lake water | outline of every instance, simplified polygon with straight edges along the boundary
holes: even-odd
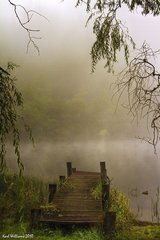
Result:
[[[157,188],[160,184],[160,160],[154,153],[153,146],[135,139],[131,140],[122,140],[110,141],[98,141],[76,142],[68,143],[64,142],[58,143],[47,142],[42,142],[36,145],[34,149],[31,144],[22,143],[22,157],[25,167],[25,173],[28,175],[33,175],[44,179],[51,182],[57,181],[59,175],[66,175],[66,162],[70,160],[78,170],[93,171],[100,171],[99,161],[106,161],[108,175],[112,180],[112,184],[116,186],[126,193],[131,198],[131,206],[138,215],[140,219],[151,221],[152,214],[151,211],[152,207],[150,202],[155,201]],[[13,161],[12,151],[10,151],[9,157],[9,165],[12,169],[16,168],[15,160]],[[148,191],[149,195],[142,195],[143,191]]]

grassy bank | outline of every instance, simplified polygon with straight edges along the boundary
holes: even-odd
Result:
[[[65,231],[61,229],[44,228],[35,229],[30,231],[29,228],[29,224],[28,222],[24,222],[16,224],[13,225],[13,221],[10,219],[8,219],[5,225],[3,230],[1,230],[0,235],[0,239],[23,239],[48,240],[160,240],[160,226],[150,226],[152,225],[144,226],[132,226],[130,229],[121,231],[120,230],[115,232],[115,233],[108,235],[104,235],[102,231],[102,230],[94,228],[82,229],[70,229],[70,231]]]
[[[37,229],[30,230],[29,223],[30,213],[30,209],[46,204],[48,200],[48,184],[34,178],[25,177],[22,179],[15,175],[8,175],[4,178],[0,178],[0,239],[19,239],[62,240],[160,240],[160,226],[133,226],[133,221],[134,217],[130,210],[129,205],[129,201],[125,195],[121,192],[115,188],[111,188],[110,201],[110,210],[115,211],[117,215],[117,226],[115,233],[108,235],[104,235],[102,229],[98,228],[73,228],[65,231],[61,229],[56,229],[44,227],[40,227]],[[101,185],[97,185],[95,188],[91,189],[91,194],[93,198],[98,199],[101,195]],[[105,210],[108,211],[108,208]]]

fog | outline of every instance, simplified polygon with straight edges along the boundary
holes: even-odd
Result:
[[[143,219],[151,220],[150,211],[151,198],[155,197],[155,191],[160,182],[159,172],[160,166],[160,159],[154,153],[152,146],[136,139],[135,137],[148,135],[145,119],[137,125],[126,109],[122,107],[127,99],[125,94],[117,106],[118,95],[112,98],[114,92],[112,83],[116,80],[116,75],[125,65],[123,54],[119,54],[119,60],[115,67],[115,75],[107,72],[103,67],[105,63],[103,61],[98,64],[95,73],[91,74],[91,67],[90,50],[95,38],[92,32],[92,23],[86,29],[85,25],[87,18],[83,7],[75,8],[75,0],[61,2],[57,0],[51,1],[38,0],[22,1],[15,1],[22,4],[28,9],[33,9],[45,16],[48,20],[38,15],[32,18],[31,27],[41,30],[35,36],[43,38],[35,41],[40,51],[40,56],[32,46],[26,52],[28,37],[16,19],[12,6],[6,1],[0,1],[0,6],[3,10],[0,16],[1,32],[0,47],[1,51],[0,66],[4,67],[9,60],[21,66],[13,73],[17,78],[17,86],[22,92],[24,99],[23,116],[32,129],[36,144],[34,149],[26,134],[22,131],[23,125],[19,124],[22,134],[21,156],[25,167],[25,174],[42,178],[46,181],[56,181],[59,175],[66,175],[66,161],[72,161],[74,166],[78,169],[92,171],[99,171],[99,161],[106,161],[108,172],[113,184],[123,190],[132,199],[132,206],[136,209],[138,205],[143,206]],[[139,16],[137,11],[130,16],[125,8],[119,14],[129,27],[130,31],[138,46],[146,40],[157,49],[159,42],[158,19],[150,16],[146,17]],[[12,172],[16,170],[16,161],[10,144],[8,150],[8,165]],[[138,197],[134,199],[130,191],[137,188]],[[145,196],[140,193],[149,190],[149,195]],[[22,11],[20,17],[25,18]],[[152,29],[152,35],[148,29]]]
[[[108,175],[110,177],[112,186],[117,187],[122,191],[126,193],[130,200],[130,203],[134,211],[140,219],[151,221],[151,200],[156,198],[156,191],[160,181],[159,168],[160,170],[160,160],[154,156],[152,147],[145,143],[141,143],[138,141],[132,139],[128,140],[101,141],[74,142],[70,143],[64,142],[59,143],[51,142],[41,142],[35,148],[30,144],[24,144],[22,147],[22,157],[25,167],[25,174],[32,176],[35,176],[51,183],[56,182],[61,174],[66,176],[66,162],[71,161],[73,165],[77,170],[96,171],[100,171],[100,161],[105,161],[106,163]],[[11,169],[16,169],[16,163],[14,160],[10,150],[9,160],[10,164],[9,165]],[[146,196],[141,193],[147,190],[150,194]]]

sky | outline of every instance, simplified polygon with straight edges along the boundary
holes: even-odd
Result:
[[[41,30],[35,35],[42,38],[36,42],[41,54],[39,56],[35,50],[31,45],[26,54],[28,39],[27,33],[20,25],[15,15],[13,8],[7,0],[0,0],[0,7],[1,11],[0,18],[0,33],[1,31],[0,46],[1,55],[0,62],[0,66],[4,67],[9,60],[21,66],[14,72],[18,79],[17,83],[23,94],[28,86],[38,91],[50,94],[53,92],[61,98],[70,99],[80,92],[88,91],[94,93],[96,99],[97,89],[106,91],[107,100],[112,107],[112,111],[106,111],[105,116],[111,114],[117,127],[117,135],[115,135],[116,140],[109,141],[105,143],[102,141],[98,142],[90,140],[85,144],[84,142],[72,143],[64,143],[40,142],[35,149],[28,143],[22,147],[23,151],[22,155],[26,166],[26,172],[52,180],[54,178],[52,174],[57,174],[57,167],[61,176],[65,168],[65,163],[69,158],[73,160],[74,164],[82,168],[97,170],[98,162],[105,159],[109,165],[110,173],[116,184],[120,186],[127,191],[126,178],[130,188],[139,187],[144,190],[148,188],[153,192],[153,184],[156,188],[159,182],[159,172],[160,162],[159,158],[154,155],[152,147],[135,139],[136,136],[144,132],[143,122],[138,126],[121,106],[119,106],[120,115],[115,113],[117,99],[112,99],[113,91],[111,87],[111,83],[116,80],[116,74],[125,67],[125,62],[122,53],[120,53],[118,62],[115,67],[115,75],[107,73],[107,70],[103,68],[104,62],[98,63],[95,73],[91,74],[91,64],[90,51],[95,38],[92,32],[92,23],[85,27],[87,16],[82,6],[75,8],[75,0],[64,0],[63,2],[59,0],[14,0],[12,1],[18,3],[43,15],[45,18],[38,15],[34,15],[31,22],[31,27]],[[159,48],[160,31],[158,31],[159,27],[160,17],[153,17],[151,16],[143,17],[139,14],[140,10],[136,10],[133,14],[129,13],[125,7],[119,13],[119,15],[128,28],[138,47],[142,45],[145,40],[155,49]],[[15,164],[12,160],[13,156],[10,149],[9,158],[10,165],[12,169],[16,168]],[[20,16],[24,19],[24,13],[19,11]],[[33,99],[26,96],[27,103]],[[145,207],[148,209],[150,199]]]
[[[4,66],[9,59],[21,66],[18,70],[18,76],[23,75],[23,79],[26,79],[25,70],[27,73],[27,79],[31,79],[33,75],[42,76],[49,78],[55,73],[57,69],[62,72],[66,71],[70,72],[69,66],[73,69],[73,66],[80,69],[76,77],[81,73],[84,76],[90,76],[91,67],[90,50],[95,38],[92,32],[92,22],[85,28],[86,21],[88,16],[85,12],[85,8],[82,6],[75,8],[75,0],[63,1],[58,0],[50,1],[49,0],[45,1],[42,0],[38,1],[24,1],[13,1],[24,5],[28,10],[32,9],[45,16],[48,20],[35,14],[31,22],[31,26],[36,29],[40,29],[40,32],[36,33],[35,37],[40,37],[43,39],[35,41],[40,50],[40,57],[31,45],[27,54],[26,51],[28,40],[27,34],[25,31],[20,25],[16,17],[12,7],[7,0],[0,2],[0,6],[3,10],[0,17],[1,24],[0,28],[3,37],[0,41],[1,53],[1,65]],[[128,27],[131,35],[139,48],[145,40],[156,49],[159,47],[159,31],[157,31],[160,18],[151,16],[143,17],[139,14],[140,10],[136,10],[134,14],[129,13],[127,9],[123,8],[118,14],[122,20]],[[102,68],[103,62],[97,67],[97,71],[91,77],[96,79],[99,73],[102,79],[108,77],[113,80],[114,76],[107,74],[107,71]],[[124,59],[121,53],[120,55],[120,62],[115,66],[115,70],[124,69]],[[24,13],[19,11],[20,16],[24,19]]]

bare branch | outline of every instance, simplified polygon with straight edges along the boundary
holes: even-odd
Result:
[[[19,23],[20,23],[21,27],[27,32],[28,36],[27,52],[28,52],[29,46],[32,45],[36,50],[39,55],[40,53],[39,48],[35,41],[35,39],[41,39],[41,37],[36,37],[32,35],[32,33],[39,32],[41,31],[39,29],[35,29],[27,27],[27,23],[28,24],[30,23],[32,18],[34,15],[35,14],[40,16],[41,17],[46,18],[44,19],[48,20],[46,17],[37,12],[33,10],[28,10],[23,6],[22,5],[13,3],[11,0],[8,0],[9,3],[14,7],[14,11]],[[27,20],[24,23],[22,20],[18,12],[18,10],[19,8],[23,10],[25,13],[25,15]]]
[[[159,54],[160,50],[154,51],[150,48],[151,47],[144,42],[142,46],[139,51],[138,49],[138,54],[128,65],[126,69],[121,72],[117,84],[116,82],[117,90],[116,94],[118,93],[121,98],[122,93],[123,95],[124,90],[127,90],[128,100],[128,109],[135,119],[136,116],[138,122],[141,118],[147,118],[147,122],[149,123],[150,129],[152,129],[152,138],[140,138],[153,145],[156,153],[156,146],[160,138],[159,134],[160,132],[160,73],[157,72],[152,60],[156,58],[157,54]]]

